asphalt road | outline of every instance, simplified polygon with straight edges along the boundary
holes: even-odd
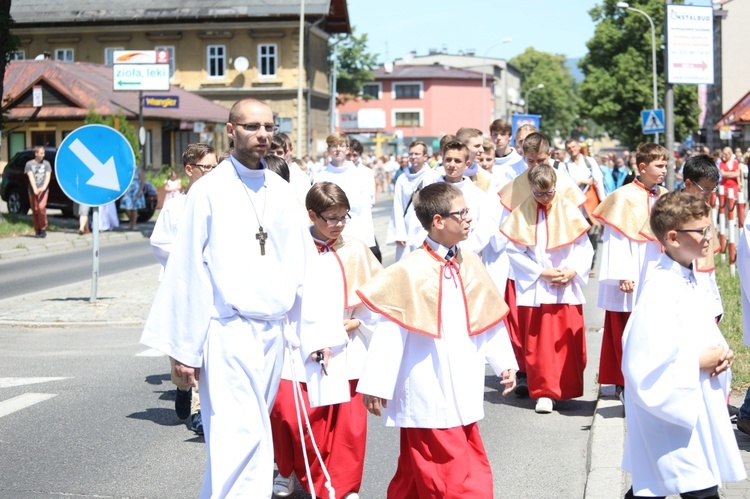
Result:
[[[173,387],[169,381],[167,357],[154,357],[138,342],[140,331],[132,328],[109,328],[105,329],[47,328],[40,329],[0,328],[0,499],[52,497],[159,498],[196,497],[199,490],[205,461],[203,439],[189,432],[173,412]],[[596,280],[585,291],[590,303],[585,308],[588,329],[589,363],[584,397],[560,403],[553,415],[535,415],[533,400],[499,396],[496,379],[488,369],[485,392],[485,417],[479,425],[494,474],[495,498],[583,498],[586,476],[587,444],[597,393],[594,376],[597,369],[601,335],[593,331],[601,327],[601,314],[596,308]],[[0,267],[3,278],[2,292],[10,288],[16,295],[25,278],[39,268],[34,286],[60,285],[56,279],[75,279],[74,267],[83,265],[79,280],[90,279],[90,250],[54,255],[47,259],[20,259]],[[382,420],[370,415],[365,469],[361,498],[382,498],[395,469],[398,452],[398,429],[384,427]],[[145,265],[153,263],[148,245],[125,243],[117,251],[113,245],[106,249],[118,263],[102,263],[111,272],[115,265]],[[393,249],[384,245],[390,201],[384,199],[375,207],[376,233],[387,264],[393,261]],[[310,497],[299,490],[292,496],[297,499]],[[29,378],[61,378],[32,383]]]

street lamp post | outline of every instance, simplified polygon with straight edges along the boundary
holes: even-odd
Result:
[[[486,64],[486,60],[490,50],[504,44],[511,42],[512,38],[506,36],[500,43],[492,45],[486,50],[483,58],[482,79],[482,119],[481,123],[482,127],[487,126],[486,111],[486,101],[485,94],[487,75],[485,66]],[[494,65],[493,67],[493,79],[494,77]],[[503,75],[507,80],[507,74]],[[504,100],[507,100],[507,96],[504,96]],[[507,61],[506,63],[506,74],[507,72]]]
[[[540,89],[544,88],[544,85],[545,84],[541,83],[537,85],[528,89],[525,95],[524,103],[525,107],[525,111],[528,115],[528,108],[529,110],[528,102],[529,94],[534,91]]]
[[[646,17],[650,24],[651,29],[652,49],[652,61],[653,83],[653,109],[658,109],[657,88],[657,76],[656,53],[656,47],[655,26],[651,17],[644,11],[630,6],[628,2],[618,2],[616,7],[634,11],[641,14]],[[659,134],[655,133],[655,142],[659,143]]]

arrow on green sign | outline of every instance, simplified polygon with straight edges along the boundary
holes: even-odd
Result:
[[[140,85],[140,82],[127,82],[119,81],[118,84],[119,86],[130,85]]]

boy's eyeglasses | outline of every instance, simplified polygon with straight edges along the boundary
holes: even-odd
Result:
[[[705,195],[711,194],[712,193],[717,192],[718,188],[718,185],[711,189],[710,190],[701,186],[699,183],[695,182],[692,183]]]
[[[462,220],[466,220],[467,217],[469,213],[469,208],[465,208],[459,211],[458,211],[443,213],[440,214],[441,217],[446,218],[452,216],[457,216]]]
[[[346,213],[344,217],[340,218],[325,218],[322,214],[318,213],[318,216],[330,227],[334,227],[339,224],[345,225],[351,218],[350,214]]]
[[[217,164],[190,164],[190,166],[197,167],[201,169],[204,173],[209,172],[218,166]]]
[[[703,239],[707,238],[708,235],[712,233],[712,225],[708,225],[702,229],[675,229],[676,232],[691,233],[695,233],[700,234]]]
[[[247,131],[251,133],[257,133],[262,126],[267,133],[274,133],[278,131],[280,125],[273,123],[237,123],[233,122],[233,125],[240,127]]]
[[[552,189],[552,190],[542,192],[532,191],[532,193],[535,197],[539,198],[550,195],[554,195],[556,191],[556,189]]]

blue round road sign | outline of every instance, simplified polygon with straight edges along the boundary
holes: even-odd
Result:
[[[56,177],[61,188],[68,197],[79,203],[94,206],[101,206],[117,199],[126,191],[136,172],[135,157],[133,150],[126,138],[120,133],[112,128],[104,125],[86,125],[75,130],[66,137],[58,149],[56,160]]]

